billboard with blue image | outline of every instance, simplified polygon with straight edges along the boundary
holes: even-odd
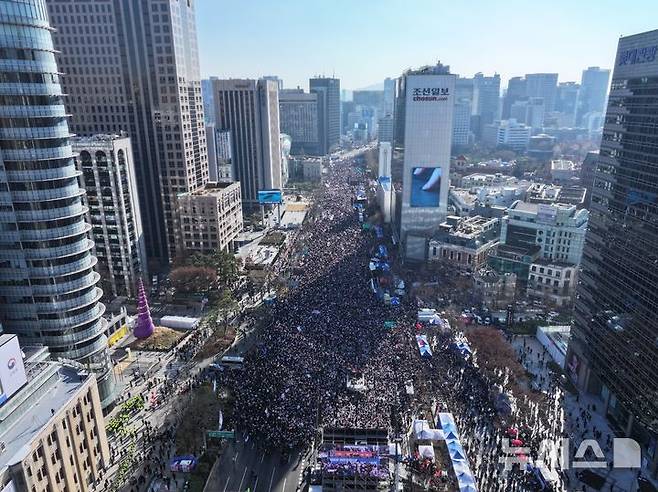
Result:
[[[282,191],[277,189],[270,190],[266,190],[258,191],[258,201],[260,205],[269,204],[279,204],[283,202]]]
[[[439,207],[440,201],[440,194],[442,173],[442,169],[438,167],[414,167],[412,170],[410,198],[410,207]]]

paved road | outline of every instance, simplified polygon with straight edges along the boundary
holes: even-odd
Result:
[[[238,441],[229,443],[222,456],[214,465],[210,476],[206,485],[205,492],[245,492],[248,488],[252,492],[295,492],[302,484],[302,476],[310,457],[304,453],[301,457],[299,451],[293,452],[289,457],[283,457],[280,452],[270,453],[264,453],[258,450],[253,440],[245,442],[243,436],[239,436]]]

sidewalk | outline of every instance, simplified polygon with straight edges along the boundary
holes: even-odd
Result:
[[[563,421],[561,423],[571,442],[570,459],[574,461],[574,455],[582,442],[587,439],[595,439],[604,453],[607,466],[603,468],[593,468],[591,471],[605,478],[606,482],[602,490],[609,490],[631,492],[637,490],[637,482],[638,470],[630,469],[610,468],[609,464],[613,463],[612,446],[607,443],[617,437],[603,414],[604,404],[600,398],[585,393],[573,394],[563,391],[559,402],[562,408]],[[523,349],[525,339],[526,359],[524,366],[527,370],[538,377],[540,391],[548,388],[551,376],[546,363],[552,360],[539,341],[533,336],[515,337],[512,343],[518,357]],[[570,469],[568,473],[571,480],[570,490],[579,490],[583,483],[575,476],[581,469]],[[596,439],[595,432],[600,433],[600,437]],[[643,472],[642,476],[647,478],[648,474]],[[544,363],[540,362],[543,354]],[[539,378],[543,378],[543,383]]]

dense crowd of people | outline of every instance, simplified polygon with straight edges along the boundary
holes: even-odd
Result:
[[[388,429],[392,413],[401,412],[405,403],[402,398],[405,373],[408,377],[411,362],[410,351],[401,348],[410,342],[402,330],[386,330],[383,322],[390,317],[390,309],[377,302],[368,287],[370,254],[377,245],[372,235],[361,231],[350,198],[355,194],[343,173],[332,173],[317,196],[306,225],[297,238],[298,251],[292,261],[289,285],[296,286],[271,309],[271,320],[261,336],[259,347],[246,359],[246,369],[236,385],[238,413],[241,427],[268,448],[294,447],[312,442],[318,426],[376,428]],[[358,390],[347,388],[347,381],[358,374],[365,380],[365,387]]]
[[[563,430],[550,421],[558,421],[558,391],[551,386],[550,407],[542,410],[525,401],[521,412],[517,407],[508,415],[501,414],[490,382],[478,367],[450,348],[453,334],[437,331],[430,334],[436,352],[433,358],[421,360],[414,342],[416,306],[405,300],[400,307],[388,307],[370,291],[368,263],[378,246],[375,236],[361,229],[352,204],[355,188],[348,184],[351,170],[342,163],[336,163],[316,198],[307,223],[297,239],[297,252],[290,262],[290,293],[271,308],[269,320],[256,349],[246,359],[245,371],[234,382],[239,426],[266,450],[305,446],[314,441],[318,427],[389,429],[394,436],[403,433],[417,409],[412,402],[437,400],[439,409],[454,414],[480,490],[524,490],[537,485],[517,453],[510,456],[516,465],[507,469],[502,459],[508,457],[507,440],[521,441],[532,459],[539,458],[541,441],[548,437],[559,438]],[[410,380],[418,387],[415,396],[410,396],[404,389]],[[347,382],[356,378],[364,383],[360,388],[348,387]],[[396,328],[386,329],[383,321],[396,320]],[[509,428],[515,428],[515,435],[508,435]]]

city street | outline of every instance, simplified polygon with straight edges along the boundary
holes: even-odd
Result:
[[[273,453],[264,453],[258,450],[255,441],[251,439],[246,442],[241,434],[237,442],[229,442],[221,459],[216,462],[210,477],[206,485],[205,492],[226,492],[243,491],[250,487],[252,492],[295,492],[302,482],[302,477],[305,468],[309,462],[309,454],[301,454],[296,451],[286,457],[277,452]]]

